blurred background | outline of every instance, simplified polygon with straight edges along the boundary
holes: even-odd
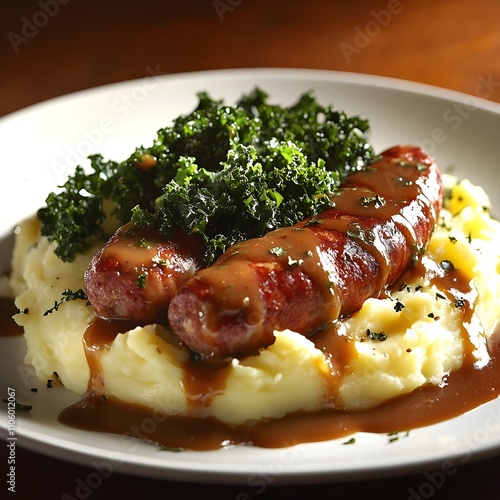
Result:
[[[500,102],[500,0],[367,0],[363,1],[295,0],[104,0],[3,0],[0,4],[0,117],[44,100],[83,89],[154,74],[165,74],[223,68],[266,67],[315,68],[388,76],[444,87]],[[303,486],[273,489],[271,483],[264,489],[236,486],[210,486],[148,480],[115,474],[106,479],[98,489],[77,491],[78,481],[90,477],[92,469],[60,461],[26,450],[18,449],[18,498],[109,498],[110,494],[122,498],[165,498],[169,497],[250,499],[319,497],[327,493],[330,498],[414,499],[425,498],[498,498],[500,457],[465,465],[443,483],[438,476],[419,474],[391,479],[322,486]]]
[[[165,74],[206,69],[252,67],[293,67],[326,69],[382,75],[426,83],[473,94],[480,78],[497,83],[488,99],[500,102],[500,2],[496,0],[367,0],[363,1],[295,0],[120,0],[2,0],[0,8],[0,115],[58,95],[113,82],[148,76],[148,67]]]

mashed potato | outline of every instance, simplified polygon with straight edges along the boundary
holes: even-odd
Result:
[[[276,332],[276,342],[256,356],[233,360],[224,370],[223,383],[205,385],[205,390],[197,394],[187,389],[186,365],[189,353],[162,325],[149,325],[124,332],[93,354],[99,361],[99,391],[105,396],[131,403],[137,403],[171,415],[213,416],[228,424],[240,424],[267,417],[278,417],[300,410],[316,410],[329,406],[345,409],[365,409],[426,384],[440,385],[451,371],[459,369],[472,343],[476,364],[488,363],[486,340],[496,330],[498,317],[491,303],[500,303],[500,224],[490,217],[488,199],[483,189],[445,175],[448,195],[439,221],[424,257],[430,267],[444,261],[450,262],[470,279],[474,309],[464,331],[462,311],[431,281],[419,276],[385,298],[367,300],[361,309],[349,319],[338,324],[337,334],[345,337],[351,348],[350,363],[341,371],[330,362],[312,341],[293,331]],[[26,362],[33,365],[39,378],[44,381],[57,372],[59,379],[69,390],[82,394],[88,389],[91,374],[82,338],[84,330],[94,317],[91,307],[82,299],[61,303],[62,291],[83,289],[83,273],[96,247],[70,264],[61,262],[54,254],[54,245],[39,235],[38,224],[34,219],[22,224],[16,240],[11,281],[19,311],[16,321],[24,327],[27,346]],[[367,332],[377,332],[376,336],[367,336]]]

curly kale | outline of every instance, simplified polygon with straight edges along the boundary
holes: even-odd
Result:
[[[324,161],[320,159],[317,164],[311,163],[296,145],[290,142],[279,142],[273,139],[258,156],[255,146],[238,144],[229,153],[220,171],[211,172],[199,167],[193,158],[185,158],[173,182],[166,185],[163,195],[157,199],[156,210],[153,214],[138,208],[134,208],[132,220],[139,225],[154,225],[165,235],[170,235],[173,228],[181,228],[201,235],[205,244],[205,259],[209,264],[228,247],[242,240],[260,236],[277,227],[291,225],[308,216],[333,205],[330,196],[339,186],[339,172],[326,170]]]
[[[208,264],[229,246],[242,239],[259,236],[276,227],[292,224],[331,205],[330,198],[346,175],[364,168],[374,157],[373,149],[367,141],[368,121],[358,116],[351,117],[342,112],[320,105],[312,93],[304,93],[294,105],[286,107],[268,103],[268,97],[261,89],[256,89],[231,106],[213,99],[206,93],[198,94],[199,104],[193,112],[179,117],[169,126],[159,130],[152,146],[137,148],[131,156],[121,163],[105,160],[99,155],[90,156],[90,172],[79,166],[57,193],[51,193],[38,213],[42,226],[42,234],[57,242],[56,254],[64,261],[70,261],[89,248],[93,239],[104,237],[105,202],[111,202],[114,216],[123,224],[132,218],[138,224],[155,226],[167,237],[177,228],[200,234],[206,244],[206,256]]]

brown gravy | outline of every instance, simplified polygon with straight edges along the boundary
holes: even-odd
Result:
[[[209,450],[240,444],[249,444],[261,447],[276,448],[306,442],[314,442],[345,437],[357,432],[389,433],[402,432],[429,425],[455,417],[498,397],[500,393],[500,339],[498,333],[492,336],[488,346],[490,361],[483,366],[478,366],[472,353],[473,346],[467,344],[468,332],[464,326],[462,333],[464,340],[465,354],[462,368],[448,376],[443,387],[426,385],[409,394],[395,398],[372,409],[359,411],[346,411],[327,409],[312,413],[300,412],[277,419],[264,420],[252,425],[230,427],[210,417],[204,419],[162,415],[141,406],[127,404],[101,396],[101,384],[98,351],[106,348],[126,325],[119,322],[108,322],[96,319],[87,329],[84,336],[87,357],[92,374],[88,392],[77,404],[65,409],[58,418],[65,425],[96,431],[132,436],[175,449]],[[210,406],[210,397],[219,390],[223,390],[229,366],[220,363],[216,364],[188,361],[185,366],[184,385],[191,408],[198,410]],[[421,262],[402,276],[396,287],[418,275],[426,275],[431,282],[438,283],[455,299],[467,298],[471,291],[469,282],[459,270],[452,270],[434,275]],[[314,338],[317,347],[335,356],[334,365],[348,365],[348,349],[338,344],[346,342],[332,332],[325,331]],[[464,325],[468,322],[472,313],[472,304],[465,300],[461,307]],[[331,391],[335,391],[333,377]]]
[[[491,360],[484,368],[478,369],[470,365],[450,375],[444,387],[428,385],[369,410],[355,411],[324,410],[312,413],[295,413],[282,418],[263,421],[251,426],[229,427],[211,418],[201,419],[182,417],[167,417],[146,408],[110,400],[90,392],[77,403],[61,412],[59,419],[65,425],[96,431],[132,436],[175,449],[209,450],[239,444],[248,444],[261,447],[276,448],[307,442],[315,442],[344,437],[357,432],[389,433],[406,431],[440,422],[460,415],[496,398],[500,393],[500,340],[490,347]]]
[[[488,363],[480,366],[474,363],[473,346],[466,346],[463,367],[447,377],[443,387],[426,385],[409,394],[395,398],[372,409],[360,411],[346,411],[327,409],[316,412],[298,412],[279,419],[266,419],[253,424],[234,427],[228,426],[212,418],[194,418],[162,415],[147,408],[108,399],[102,392],[103,382],[100,375],[99,350],[106,349],[123,326],[97,320],[90,325],[84,335],[84,343],[89,364],[92,373],[87,394],[77,403],[61,412],[59,419],[65,425],[100,432],[106,432],[135,437],[174,449],[210,450],[241,444],[270,448],[278,448],[305,442],[316,442],[345,437],[357,432],[387,433],[402,432],[440,422],[460,415],[498,397],[500,393],[500,342],[496,334],[488,347],[490,359]],[[228,370],[226,366],[189,362],[185,365],[186,373],[183,381],[191,406],[197,410],[210,406],[210,395],[223,389]],[[447,299],[455,301],[462,311],[465,325],[471,317],[473,306],[469,281],[457,270],[451,269],[446,272],[428,276],[432,282],[441,284],[447,291]],[[409,199],[416,198],[418,191],[416,183],[418,171],[401,166],[401,175],[378,176],[373,191],[390,197],[397,189]],[[347,365],[350,353],[348,348],[340,346],[338,338],[327,338],[327,332],[313,341],[335,358],[334,365]],[[359,203],[360,199],[340,196],[337,201],[346,213],[366,215],[366,207]],[[381,218],[390,219],[397,206],[395,202],[377,210]],[[402,230],[409,242],[415,238],[411,224],[405,224]],[[417,264],[412,272],[424,276],[429,270]],[[381,254],[376,256],[381,267],[388,266],[388,260]],[[310,273],[315,276],[316,262],[304,264],[312,269]],[[227,301],[230,305],[234,297],[226,291]],[[464,326],[462,333],[465,342],[469,333]],[[331,309],[338,309],[338,303],[331,303]],[[320,283],[322,278],[318,276],[314,279]],[[308,248],[302,242],[299,247]],[[422,203],[431,204],[427,201],[420,199]],[[263,254],[270,258],[266,249]],[[340,223],[335,221],[337,231]],[[401,284],[408,275],[399,280]],[[257,297],[251,302],[259,302]]]
[[[306,442],[312,442],[345,437],[356,432],[388,433],[405,431],[443,421],[460,415],[498,397],[500,393],[500,340],[496,334],[497,341],[489,345],[491,360],[485,367],[479,369],[469,365],[449,376],[445,387],[425,386],[409,394],[396,398],[373,409],[355,412],[328,410],[312,413],[297,413],[280,419],[263,421],[251,426],[229,427],[211,418],[203,419],[180,417],[167,417],[146,408],[110,400],[91,392],[86,395],[77,403],[61,412],[59,419],[65,425],[94,431],[121,434],[147,440],[174,449],[180,448],[200,450],[210,450],[237,444],[251,444],[256,446],[274,448]],[[16,310],[12,299],[0,297],[0,321],[2,325],[1,333],[2,337],[22,335],[22,329],[11,319]],[[192,394],[206,390],[206,384],[223,385],[221,367],[213,367],[213,374],[218,371],[219,380],[212,380],[209,366],[191,372],[189,390]],[[112,340],[118,331],[101,329],[101,341],[103,345]],[[98,347],[96,337],[89,351]],[[100,371],[94,365],[94,373]],[[94,387],[99,384],[94,380]]]
[[[0,297],[0,337],[10,337],[19,336],[23,335],[23,328],[14,321],[13,316],[17,311],[17,309],[12,298],[6,297]]]

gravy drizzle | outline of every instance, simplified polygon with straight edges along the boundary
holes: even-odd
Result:
[[[475,291],[467,277],[459,270],[452,268],[437,270],[422,258],[392,285],[393,291],[421,277],[436,285],[461,312],[463,320],[461,333],[465,348],[462,368],[450,374],[446,379],[444,386],[425,385],[406,395],[399,396],[368,410],[352,411],[325,409],[315,412],[299,412],[277,419],[260,421],[252,425],[229,426],[212,418],[165,416],[144,407],[106,398],[101,370],[100,356],[120,333],[138,325],[125,321],[106,321],[96,318],[84,332],[83,343],[91,375],[87,392],[78,403],[63,410],[59,416],[59,421],[71,427],[131,436],[173,449],[211,450],[241,444],[278,448],[305,442],[315,442],[345,437],[357,432],[389,433],[402,432],[429,425],[458,416],[500,396],[500,335],[496,331],[482,346],[473,329]],[[417,172],[402,165],[397,173],[387,172],[385,176],[370,177],[369,173],[355,174],[376,183],[358,192],[359,197],[337,196],[337,209],[347,214],[363,216],[377,215],[388,220],[400,209],[393,202],[376,210],[358,203],[362,197],[381,192],[388,200],[397,188],[398,195],[410,199],[417,194]],[[214,396],[224,389],[231,363],[202,363],[191,359],[185,362],[183,383],[191,409],[197,414],[209,407]],[[338,371],[339,377],[331,377],[329,390],[333,391],[354,352],[351,344],[332,327],[314,334],[311,339]],[[284,248],[287,254],[302,259],[312,280],[320,283],[327,278],[321,272],[315,249],[313,258],[305,258],[306,238],[299,230],[292,241],[278,238],[274,245]],[[17,312],[13,299],[0,296],[0,337],[22,336],[23,330],[11,317]],[[326,230],[349,231],[348,221],[334,218],[320,222]],[[325,315],[330,315],[339,308],[334,295],[324,292]],[[398,226],[408,242],[416,238],[411,225],[403,218],[398,219]],[[379,252],[374,256],[382,268],[387,265],[386,258]],[[156,425],[145,425],[153,418]],[[267,251],[267,261],[273,260]],[[260,297],[254,297],[254,303],[258,303]],[[322,243],[317,239],[314,248]],[[424,196],[420,202],[428,203]]]
[[[406,395],[399,396],[372,409],[357,411],[326,409],[316,412],[298,412],[284,417],[236,427],[228,426],[212,417],[202,418],[159,415],[148,408],[104,398],[100,395],[102,384],[100,377],[99,352],[107,347],[117,334],[125,329],[123,322],[95,320],[85,332],[85,347],[92,374],[88,392],[78,403],[62,411],[58,419],[65,425],[101,432],[106,432],[131,436],[173,449],[209,450],[240,444],[246,444],[269,448],[278,448],[305,442],[315,442],[341,438],[357,432],[389,433],[404,432],[455,417],[500,396],[500,335],[494,333],[488,342],[489,363],[478,364],[473,352],[476,347],[470,342],[468,329],[473,313],[473,290],[467,277],[457,269],[437,271],[422,260],[403,275],[392,289],[396,289],[420,276],[425,276],[432,284],[436,284],[459,307],[463,317],[463,336],[466,349],[462,368],[447,376],[444,387],[425,385]],[[208,407],[214,395],[223,389],[230,365],[205,363],[188,360],[185,366],[184,386],[190,403],[194,409]],[[317,347],[334,357],[333,364],[341,374],[343,366],[347,368],[353,347],[334,331],[329,330],[312,337]],[[156,426],[140,426],[154,416]],[[333,376],[331,383],[335,384],[337,379]]]
[[[61,412],[59,419],[64,425],[100,432],[106,432],[136,437],[174,449],[210,450],[240,444],[248,444],[269,448],[278,448],[305,442],[314,442],[345,437],[356,432],[388,433],[402,432],[432,424],[455,417],[496,398],[500,393],[500,343],[496,337],[489,347],[491,359],[487,365],[481,368],[466,364],[459,370],[450,374],[444,388],[427,384],[409,394],[395,398],[372,409],[360,411],[344,411],[327,409],[312,413],[300,412],[278,419],[262,421],[250,426],[229,427],[211,417],[205,419],[159,415],[149,409],[140,406],[104,399],[91,390],[77,403]],[[156,426],[141,425],[154,417]]]
[[[488,355],[478,363],[478,341],[474,338],[473,321],[475,290],[462,272],[453,268],[434,269],[422,258],[392,285],[393,290],[422,276],[428,283],[437,285],[461,312],[463,320],[461,333],[465,349],[462,368],[450,374],[442,386],[427,385],[368,410],[346,411],[327,409],[315,412],[298,412],[284,417],[236,427],[227,426],[211,417],[197,418],[155,415],[150,409],[101,397],[99,354],[123,328],[123,323],[104,322],[97,320],[86,330],[84,342],[92,374],[88,392],[79,403],[64,410],[58,419],[66,425],[96,431],[130,435],[172,448],[206,450],[241,444],[250,444],[262,447],[275,448],[306,442],[313,442],[345,437],[356,432],[390,433],[407,431],[455,417],[495,398],[500,394],[500,342],[496,333],[481,347]],[[387,220],[393,219],[410,247],[420,245],[423,234],[415,234],[411,215],[404,212],[407,201],[418,196],[419,202],[433,210],[425,193],[418,194],[418,170],[422,165],[410,168],[401,163],[396,173],[389,171],[385,175],[371,176],[369,172],[356,174],[367,187],[359,190],[358,197],[340,195],[336,198],[337,209],[342,213],[367,217],[374,216]],[[212,365],[191,360],[185,363],[184,385],[191,407],[198,411],[210,406],[212,397],[224,388],[230,365]],[[325,284],[329,278],[321,269],[315,249],[321,245],[321,236],[304,236],[299,229],[291,237],[281,238],[278,230],[274,246],[284,248],[286,254],[303,261],[312,281]],[[337,378],[332,374],[329,390],[333,390],[353,354],[353,346],[333,329],[314,334],[311,339],[324,353],[339,374]],[[346,233],[349,229],[349,221],[334,217],[320,222],[320,226]],[[374,193],[380,193],[391,202],[381,207],[371,207],[359,202],[365,198],[373,198]],[[334,295],[324,292],[324,312],[329,315],[340,307]],[[264,264],[274,260],[267,249],[251,248],[251,254],[255,253]],[[240,300],[231,289],[220,289],[229,305]],[[374,256],[381,269],[388,266],[387,260],[377,248]],[[258,323],[259,296],[254,296],[251,301],[258,306],[249,311],[257,316],[253,320]],[[141,424],[154,415],[156,426],[145,428]],[[238,244],[229,258],[238,260]],[[241,271],[242,283],[253,278]],[[399,200],[390,199],[397,191]],[[212,328],[218,328],[215,318]],[[380,296],[391,292],[385,289]]]

